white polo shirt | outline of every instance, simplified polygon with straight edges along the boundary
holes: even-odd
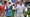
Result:
[[[25,8],[23,3],[21,7],[20,4],[17,4],[17,13],[23,13],[23,9]]]

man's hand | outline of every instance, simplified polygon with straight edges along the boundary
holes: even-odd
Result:
[[[14,10],[16,10],[16,6],[14,6]]]

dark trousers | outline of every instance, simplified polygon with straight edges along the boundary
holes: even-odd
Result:
[[[26,17],[26,15],[24,16]]]
[[[6,17],[10,17],[12,16],[8,16]]]

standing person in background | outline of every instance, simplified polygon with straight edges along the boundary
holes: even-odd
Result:
[[[13,4],[14,2],[15,4],[16,0],[11,0]]]
[[[26,8],[28,4],[28,2],[30,0],[26,0],[25,5]]]
[[[2,11],[1,10],[2,2],[0,0],[0,17],[1,17]]]
[[[25,6],[21,0],[20,3],[19,1],[16,5],[18,6],[15,6],[16,10],[17,10],[14,17],[24,17],[23,13],[24,13]]]
[[[8,2],[7,6],[6,7],[6,17],[12,17],[12,7],[11,2]]]
[[[1,11],[1,4],[0,6],[0,17],[1,17],[2,12]]]
[[[2,13],[2,17],[4,17],[5,12],[5,8],[7,1],[4,1],[4,4],[2,4],[1,9]]]
[[[25,10],[27,7],[28,4],[29,6],[28,1],[30,0],[26,0],[25,5]],[[24,15],[25,14],[24,16],[26,17],[27,15],[25,11]]]

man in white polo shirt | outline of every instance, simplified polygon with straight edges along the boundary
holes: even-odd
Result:
[[[24,17],[23,12],[25,8],[24,6],[25,6],[22,2],[22,1],[18,2],[17,3],[16,10],[17,10],[14,17]]]

